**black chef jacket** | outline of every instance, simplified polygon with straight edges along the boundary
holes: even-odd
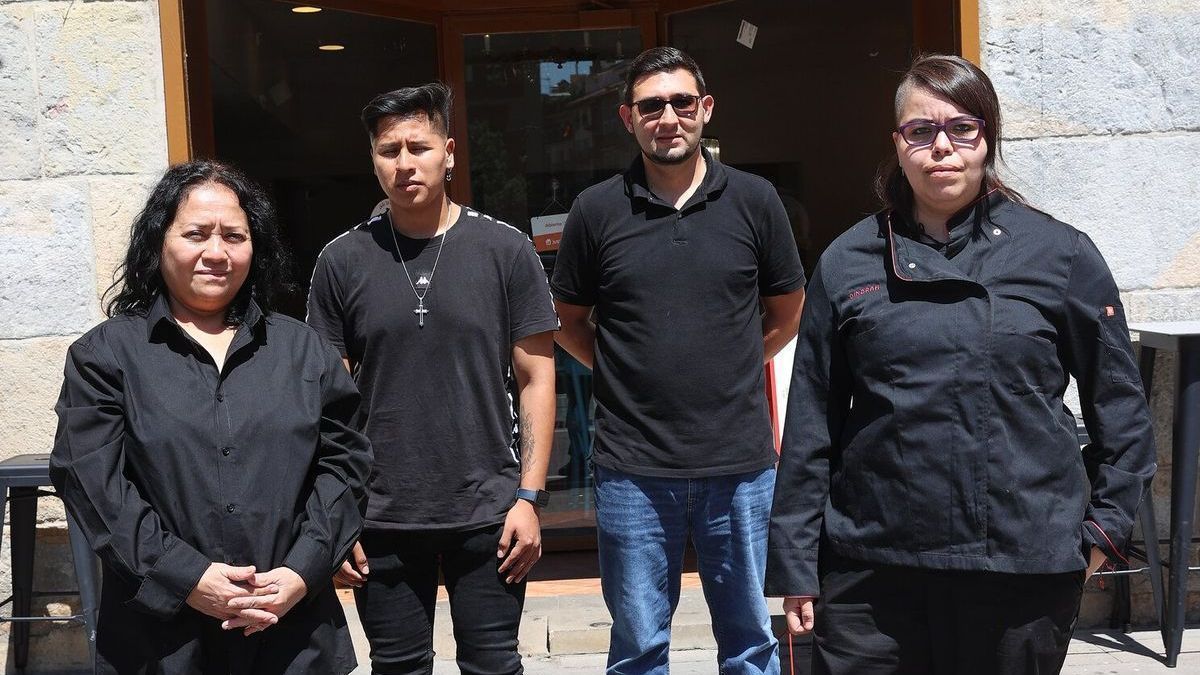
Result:
[[[104,574],[97,640],[99,673],[346,673],[355,667],[353,650],[331,578],[361,531],[364,484],[371,462],[370,443],[351,425],[360,398],[336,351],[305,324],[278,314],[264,315],[252,301],[219,373],[210,355],[175,323],[165,298],[160,296],[145,317],[124,315],[107,320],[81,337],[69,349],[57,412],[59,420],[50,466],[53,483],[103,563]],[[184,601],[212,561],[267,570],[286,564],[305,580],[309,594],[274,626],[245,639],[238,630],[222,633],[217,620],[198,613]]]
[[[1116,286],[1100,253],[1084,233],[993,193],[951,219],[949,244],[943,251],[917,241],[918,228],[886,212],[865,219],[836,240],[823,255],[809,287],[800,327],[769,535],[766,594],[818,596],[817,545],[854,560],[925,568],[1027,573],[1059,573],[1085,568],[1084,552],[1093,544],[1118,559],[1131,529],[1133,516],[1156,468],[1151,423]],[[1062,404],[1069,374],[1077,379],[1083,416],[1092,441],[1080,452],[1072,413]]]

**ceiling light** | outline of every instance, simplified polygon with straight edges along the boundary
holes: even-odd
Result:
[[[341,51],[345,49],[345,45],[329,43],[331,44],[322,44],[318,46],[318,49],[322,51]]]
[[[305,14],[316,13],[322,11],[322,8],[313,6],[295,6],[291,8],[292,12],[300,14]]]

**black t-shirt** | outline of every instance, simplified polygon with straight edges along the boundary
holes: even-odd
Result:
[[[355,378],[361,393],[366,433],[375,448],[375,466],[369,483],[366,528],[378,530],[464,530],[499,523],[514,502],[519,476],[511,350],[514,341],[558,327],[542,266],[528,237],[518,230],[464,207],[455,224],[443,235],[429,239],[411,239],[398,234],[394,243],[388,213],[377,216],[341,235],[325,247],[316,263],[308,305],[308,322],[355,364]],[[397,243],[416,289],[424,294],[424,327],[418,326],[418,302],[396,252]]]
[[[764,179],[719,164],[705,154],[708,169],[704,181],[680,211],[651,194],[640,156],[627,172],[585,190],[576,200],[566,222],[551,286],[556,297],[565,303],[595,307],[596,335],[595,356],[596,439],[593,460],[599,465],[639,475],[677,477],[726,475],[763,469],[776,461],[765,393],[759,297],[793,292],[803,287],[805,277],[786,213],[774,188]]]

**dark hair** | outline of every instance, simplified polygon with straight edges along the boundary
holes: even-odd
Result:
[[[273,311],[275,295],[292,288],[288,281],[290,258],[279,238],[276,211],[267,194],[239,170],[229,165],[211,159],[199,159],[176,165],[168,169],[152,191],[144,207],[131,226],[129,244],[124,260],[114,273],[115,281],[104,294],[108,298],[105,313],[110,317],[120,314],[145,315],[157,297],[167,291],[161,275],[161,256],[166,232],[174,220],[178,208],[192,190],[201,185],[215,183],[225,186],[235,193],[248,220],[253,251],[251,266],[247,278],[227,310],[226,321],[241,322],[251,297],[265,313]]]
[[[449,138],[449,125],[452,96],[451,90],[445,84],[436,81],[427,84],[399,89],[377,95],[362,109],[361,120],[370,138],[373,142],[377,134],[379,121],[384,117],[395,116],[405,119],[423,116],[428,119],[432,128]]]
[[[1026,200],[1015,190],[1006,185],[999,176],[997,164],[1002,163],[1001,144],[1001,113],[997,95],[991,81],[985,73],[971,62],[959,56],[936,54],[928,54],[917,57],[898,85],[894,102],[894,114],[897,124],[905,101],[913,89],[920,89],[959,106],[971,114],[984,120],[983,132],[987,147],[981,193],[996,191],[1016,202],[1027,205]],[[905,214],[912,214],[913,195],[911,186],[901,171],[897,157],[891,152],[878,168],[874,182],[875,193],[885,210],[895,210]]]
[[[634,84],[644,76],[660,72],[670,72],[681,69],[690,73],[696,80],[699,96],[706,96],[706,86],[701,70],[693,58],[684,52],[674,47],[656,47],[645,50],[635,58],[628,69],[622,94],[622,99],[625,105],[631,105]]]

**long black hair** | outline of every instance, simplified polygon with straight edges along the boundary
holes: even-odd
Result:
[[[250,272],[227,310],[226,320],[234,324],[241,321],[252,297],[264,312],[273,311],[276,294],[291,289],[289,281],[290,257],[280,241],[275,208],[266,193],[239,170],[216,160],[198,159],[170,167],[153,189],[144,207],[132,224],[128,247],[124,260],[114,274],[114,282],[106,291],[106,314],[110,317],[122,314],[145,315],[158,295],[167,292],[161,273],[161,256],[166,232],[174,220],[178,208],[191,191],[201,185],[213,183],[223,185],[235,193],[248,221],[253,251]]]
[[[959,106],[972,115],[984,120],[983,132],[987,147],[981,189],[981,194],[995,191],[1018,203],[1029,205],[1020,193],[1005,184],[999,175],[998,164],[1002,165],[1001,140],[1001,113],[998,98],[992,83],[986,74],[971,62],[959,56],[936,54],[930,54],[917,57],[898,85],[894,102],[896,124],[908,95],[915,89],[920,89]],[[874,182],[875,194],[884,209],[911,215],[913,210],[913,194],[911,186],[901,171],[898,160],[894,153],[890,153],[877,170]]]

